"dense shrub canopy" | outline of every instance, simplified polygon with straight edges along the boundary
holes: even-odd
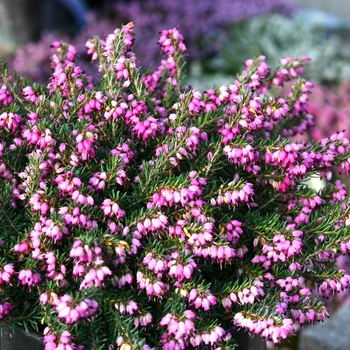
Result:
[[[311,175],[330,179],[332,166],[350,168],[350,146],[342,131],[318,142],[292,142],[289,138],[307,130],[312,124],[312,117],[308,114],[307,101],[312,85],[299,77],[306,59],[284,58],[272,73],[262,57],[246,61],[243,73],[230,85],[202,92],[182,85],[186,47],[177,28],[162,31],[158,42],[165,57],[156,71],[140,74],[132,48],[134,24],[130,23],[103,39],[96,37],[85,44],[93,62],[97,62],[101,80],[94,87],[74,61],[76,51],[73,46],[58,42],[52,43],[58,52],[52,57],[53,72],[47,87],[27,82],[2,66],[0,98],[0,224],[0,322],[19,322],[36,327],[40,320],[44,326],[46,349],[151,349],[187,349],[191,348],[234,349],[235,340],[231,335],[232,329],[241,328],[277,343],[293,332],[293,324],[320,321],[329,314],[320,299],[313,296],[312,291],[317,290],[326,297],[349,286],[349,275],[335,266],[337,255],[349,251],[349,201],[342,183],[329,184],[319,193],[307,187],[306,181]],[[272,97],[271,89],[292,80],[294,84],[287,98]]]

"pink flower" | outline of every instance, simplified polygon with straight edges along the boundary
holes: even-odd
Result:
[[[27,269],[20,271],[18,277],[19,281],[24,285],[32,286],[40,282],[41,280],[40,274],[32,271],[33,270]]]
[[[0,319],[3,319],[13,308],[12,304],[10,302],[4,301],[6,302],[0,303]]]
[[[98,309],[98,305],[96,301],[92,300],[86,298],[80,302],[75,302],[72,297],[68,295],[63,295],[65,296],[60,297],[55,307],[59,318],[63,319],[66,324],[76,323],[79,319],[83,318],[87,318],[93,315]]]
[[[74,350],[72,349],[80,350],[84,350],[83,346],[78,345],[78,346],[73,342],[74,338],[74,336],[69,332],[65,330],[61,333],[59,334],[55,334],[53,330],[51,328],[47,327],[44,331],[44,336],[43,340],[45,345],[45,350],[53,350],[57,349],[62,350]]]
[[[152,323],[153,319],[152,315],[151,313],[147,313],[145,314],[141,314],[141,315],[134,318],[134,323],[135,327],[143,326],[147,326],[148,324]]]
[[[122,209],[120,207],[117,202],[114,201],[110,199],[105,199],[102,204],[101,207],[101,208],[103,211],[105,216],[112,218],[114,218],[114,217],[118,220],[124,217],[125,215],[125,211]]]
[[[104,285],[104,281],[105,277],[112,274],[111,270],[106,266],[102,266],[97,269],[93,268],[90,268],[87,273],[86,273],[82,282],[80,285],[80,289],[82,289],[94,286],[98,287]]]
[[[27,100],[29,100],[34,103],[35,103],[37,99],[37,95],[36,97],[35,92],[31,86],[27,86],[22,90],[23,92],[24,98]]]
[[[3,112],[0,116],[0,127],[6,128],[4,127],[7,127],[13,134],[22,121],[22,117],[20,115],[10,112]]]
[[[14,272],[14,265],[11,263],[5,265],[1,268],[0,269],[0,285],[4,283],[9,283],[12,276]]]

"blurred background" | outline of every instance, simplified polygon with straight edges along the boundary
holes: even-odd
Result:
[[[311,58],[305,69],[305,77],[315,85],[309,101],[309,109],[315,120],[315,127],[304,137],[319,140],[344,129],[350,139],[350,0],[191,0],[182,1],[164,0],[0,0],[0,56],[7,61],[9,68],[15,70],[32,81],[46,84],[51,74],[50,60],[53,50],[50,46],[55,40],[63,40],[75,46],[78,52],[77,62],[92,79],[99,79],[85,52],[86,41],[96,35],[103,38],[116,28],[131,21],[135,24],[136,41],[134,49],[142,69],[151,68],[156,69],[160,59],[160,50],[157,44],[159,30],[174,28],[178,24],[188,49],[188,84],[201,90],[226,84],[230,84],[243,67],[245,60],[263,55],[267,56],[267,62],[273,69],[281,58],[287,56],[297,57],[305,55]],[[349,349],[350,319],[349,292],[345,292],[326,302],[330,310],[341,314],[331,318],[336,323],[328,324],[326,329],[316,327],[302,330],[297,336],[280,345],[278,349],[307,350],[324,350]],[[349,186],[350,182],[347,174],[339,174],[338,169],[334,169],[334,181],[340,179]],[[342,257],[339,261],[339,268],[350,267],[349,258]]]
[[[89,65],[85,56],[85,43],[90,37],[97,35],[103,38],[116,28],[131,21],[135,22],[136,42],[134,49],[142,67],[156,68],[160,59],[159,48],[156,44],[159,31],[179,25],[188,47],[189,70],[191,82],[202,88],[211,87],[213,82],[217,85],[230,79],[240,71],[245,60],[263,54],[268,57],[268,63],[275,66],[281,57],[306,55],[313,59],[306,72],[307,78],[320,83],[331,84],[350,79],[350,70],[348,62],[350,57],[350,2],[346,0],[219,0],[183,1],[159,0],[0,0],[0,55],[9,62],[10,67],[36,81],[46,82],[50,74],[49,58],[52,53],[49,48],[53,40],[64,40],[76,46],[80,59],[79,63],[89,70]]]

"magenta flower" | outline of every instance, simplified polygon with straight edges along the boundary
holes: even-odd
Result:
[[[0,319],[2,319],[13,309],[13,305],[9,302],[8,302],[4,301],[6,302],[0,303]]]
[[[10,263],[3,266],[0,270],[0,284],[7,283],[9,283],[12,276],[14,272],[14,265]]]
[[[0,91],[0,104],[1,106],[6,105],[4,106],[10,105],[13,101],[13,95],[10,90],[7,89],[5,84],[1,86]]]
[[[98,308],[98,305],[96,301],[88,299],[85,299],[80,302],[73,301],[73,298],[68,295],[63,295],[65,296],[60,297],[55,306],[59,318],[63,319],[66,324],[76,323],[79,319],[84,318],[88,318],[96,312]]]
[[[101,207],[101,208],[104,212],[104,214],[105,216],[113,218],[114,217],[118,220],[125,216],[125,212],[122,210],[118,204],[110,199],[105,199],[102,204]]]
[[[32,271],[33,270],[27,269],[20,271],[18,277],[19,281],[24,285],[28,285],[30,287],[34,285],[39,283],[41,280],[40,274]]]
[[[80,286],[80,290],[85,288],[94,286],[98,287],[103,285],[104,284],[104,280],[107,276],[112,274],[111,270],[106,266],[101,266],[101,267],[97,269],[93,268],[90,268],[88,272],[87,271],[82,282]]]

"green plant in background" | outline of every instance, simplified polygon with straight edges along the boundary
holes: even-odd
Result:
[[[242,329],[277,344],[294,332],[294,324],[316,323],[329,315],[321,298],[312,294],[315,289],[325,298],[349,286],[350,275],[336,265],[337,256],[350,252],[350,202],[342,183],[330,184],[334,165],[350,171],[350,143],[341,131],[317,142],[294,142],[289,139],[306,131],[313,122],[306,105],[312,85],[300,77],[305,59],[283,58],[275,71],[270,70],[263,57],[245,62],[244,70],[231,84],[202,91],[183,86],[186,48],[178,28],[162,31],[158,42],[165,57],[156,71],[141,73],[131,47],[134,41],[133,24],[129,23],[103,39],[96,37],[86,42],[87,52],[96,63],[101,77],[94,86],[75,63],[76,49],[67,43],[53,42],[57,52],[52,57],[53,72],[47,87],[30,83],[2,65],[0,71],[0,324],[19,324],[36,328],[43,324],[45,349],[144,349],[235,349],[233,330]],[[326,185],[319,193],[308,187],[306,181],[312,175],[326,178]],[[294,82],[286,98],[271,96],[270,89],[283,85],[287,81]]]
[[[350,79],[350,67],[349,60],[344,57],[340,51],[341,43],[336,36],[327,34],[323,25],[314,20],[307,20],[306,16],[299,13],[290,18],[276,14],[272,14],[250,19],[231,26],[229,41],[213,60],[206,62],[205,69],[223,72],[225,74],[235,75],[240,69],[241,62],[251,57],[257,57],[260,55],[265,55],[269,64],[276,62],[281,57],[297,57],[307,52],[311,60],[305,70],[305,78],[322,83],[337,83]]]

